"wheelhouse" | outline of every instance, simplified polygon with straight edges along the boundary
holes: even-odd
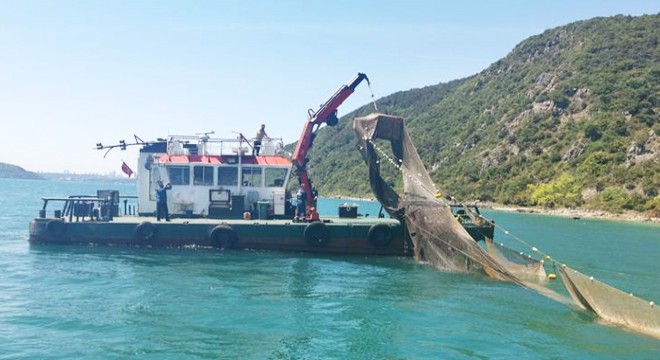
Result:
[[[291,174],[292,164],[283,151],[283,142],[278,139],[264,140],[259,155],[253,155],[250,143],[243,138],[235,139],[213,139],[205,135],[200,136],[172,136],[141,147],[138,162],[138,212],[142,215],[152,214],[156,210],[155,193],[157,180],[172,184],[172,188],[168,193],[168,205],[171,215],[187,217],[240,218],[246,212],[256,215],[272,218],[283,217],[288,213],[290,195],[285,190]]]

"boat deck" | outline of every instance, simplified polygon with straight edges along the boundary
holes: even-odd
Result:
[[[246,224],[265,225],[289,225],[293,224],[300,225],[307,225],[307,222],[295,222],[291,219],[251,219],[247,220],[241,219],[224,219],[202,218],[171,218],[170,223],[162,220],[159,223],[155,217],[137,216],[117,216],[112,219],[111,223],[138,224],[142,222],[148,222],[165,225],[170,224],[201,224],[212,225],[217,224],[240,225]],[[326,224],[339,224],[348,226],[355,225],[359,225],[384,223],[396,225],[400,222],[394,219],[371,217],[345,218],[333,217],[323,217],[320,221]],[[89,223],[96,223],[97,221],[84,220],[76,221],[73,219],[72,223],[80,222]],[[62,220],[69,222],[66,218]]]

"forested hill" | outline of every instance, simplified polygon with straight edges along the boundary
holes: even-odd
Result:
[[[37,174],[29,171],[27,171],[22,168],[18,166],[0,162],[0,178],[26,179],[34,179],[43,180],[43,178]]]
[[[659,101],[660,95],[660,53],[658,46],[660,14],[639,17],[619,16],[587,20],[552,29],[523,41],[505,57],[474,76],[448,83],[396,93],[378,100],[379,111],[403,117],[419,152],[438,187],[462,200],[491,200],[505,204],[579,207],[617,211],[628,209],[660,213],[660,142]],[[374,111],[372,105],[365,106],[343,117],[337,127],[320,129],[310,156],[310,172],[322,195],[371,195],[366,170],[355,147],[356,140],[352,128],[352,118]],[[440,74],[428,74],[428,78],[440,77]]]

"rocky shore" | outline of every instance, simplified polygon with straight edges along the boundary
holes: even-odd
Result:
[[[480,204],[480,207],[501,211],[506,211],[524,213],[531,213],[567,217],[575,219],[588,218],[640,222],[648,222],[660,224],[660,217],[654,216],[648,214],[632,211],[625,211],[621,213],[615,213],[599,210],[573,209],[562,208],[556,209],[552,209],[536,207],[515,207],[496,204]]]

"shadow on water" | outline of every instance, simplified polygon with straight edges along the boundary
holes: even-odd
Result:
[[[349,263],[357,265],[369,265],[378,267],[407,268],[418,266],[410,258],[377,256],[324,254],[259,250],[235,250],[229,251],[206,247],[137,247],[94,245],[63,245],[41,244],[29,244],[29,253],[36,256],[68,256],[72,257],[79,256],[95,256],[101,259],[108,259],[119,258],[133,261],[137,264],[159,266],[174,260],[181,262],[192,262],[197,263],[225,261],[236,263],[251,263],[265,259],[297,259],[301,261],[323,261],[341,263]]]

